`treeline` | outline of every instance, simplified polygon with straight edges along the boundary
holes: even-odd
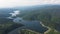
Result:
[[[0,34],[7,34],[11,31],[19,27],[24,26],[21,24],[15,23],[11,20],[4,18],[0,18]]]
[[[22,15],[23,19],[28,20],[37,20],[41,21],[47,26],[51,27],[52,28],[60,31],[59,26],[60,28],[60,5],[47,5],[49,6],[44,6],[40,8],[38,8],[35,10],[31,11],[27,13],[26,12],[24,16],[23,17]]]
[[[43,34],[38,32],[37,32],[27,29],[22,29],[18,31],[19,33],[20,34]]]

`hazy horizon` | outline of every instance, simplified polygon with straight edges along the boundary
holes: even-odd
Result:
[[[38,5],[51,4],[60,4],[60,0],[0,0],[0,8],[12,7],[23,6],[29,6]]]

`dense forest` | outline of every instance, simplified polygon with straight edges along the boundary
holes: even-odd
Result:
[[[39,7],[40,6],[33,8],[31,8],[29,12],[23,13],[26,15],[21,14],[24,15],[20,17],[23,17],[23,19],[28,20],[38,20],[43,22],[43,24],[49,27],[51,27],[51,28],[56,30],[60,32],[60,5],[47,5],[43,6]],[[35,9],[35,10],[34,11],[34,9]]]
[[[4,18],[0,18],[0,34],[7,34],[11,31],[19,27],[24,26],[21,24],[15,23],[11,20]]]
[[[46,26],[50,27],[52,29],[47,33],[45,34],[60,34],[60,5],[40,5],[42,6],[38,5],[37,6],[33,6],[29,7],[30,6],[26,7],[23,7],[19,8],[21,7],[15,8],[17,7],[13,8],[7,9],[9,8],[5,9],[0,9],[1,13],[0,11],[0,34],[7,34],[13,30],[19,27],[24,26],[24,24],[23,26],[20,22],[20,24],[18,23],[14,23],[13,20],[11,20],[4,17],[10,16],[12,16],[8,14],[11,12],[17,10],[21,11],[19,16],[18,14],[17,17],[21,17],[25,20],[30,21],[34,21],[35,20],[40,21]],[[19,32],[22,32],[20,33],[27,34],[25,33],[29,34],[27,33],[32,34],[38,34],[36,33],[40,34],[39,33],[34,31],[33,33],[32,30],[27,30],[23,29],[25,30],[19,30],[19,31],[18,33],[20,34]]]
[[[38,32],[37,32],[27,29],[21,29],[19,32],[19,34],[43,34]]]

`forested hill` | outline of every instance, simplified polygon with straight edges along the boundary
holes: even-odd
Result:
[[[37,20],[42,21],[45,25],[55,29],[60,31],[60,5],[47,5],[43,6],[35,6],[35,8],[30,8],[32,9],[28,11],[30,12],[25,12],[23,16],[20,17],[22,17],[26,20]],[[36,10],[33,10],[34,9]]]

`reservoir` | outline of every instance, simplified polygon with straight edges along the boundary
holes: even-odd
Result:
[[[22,28],[22,29],[26,29],[33,30],[34,31],[43,33],[44,32],[48,29],[47,28],[42,26],[40,23],[40,21],[31,21],[21,20],[23,19],[18,17],[12,21],[16,22],[14,23],[20,23],[24,25]]]

